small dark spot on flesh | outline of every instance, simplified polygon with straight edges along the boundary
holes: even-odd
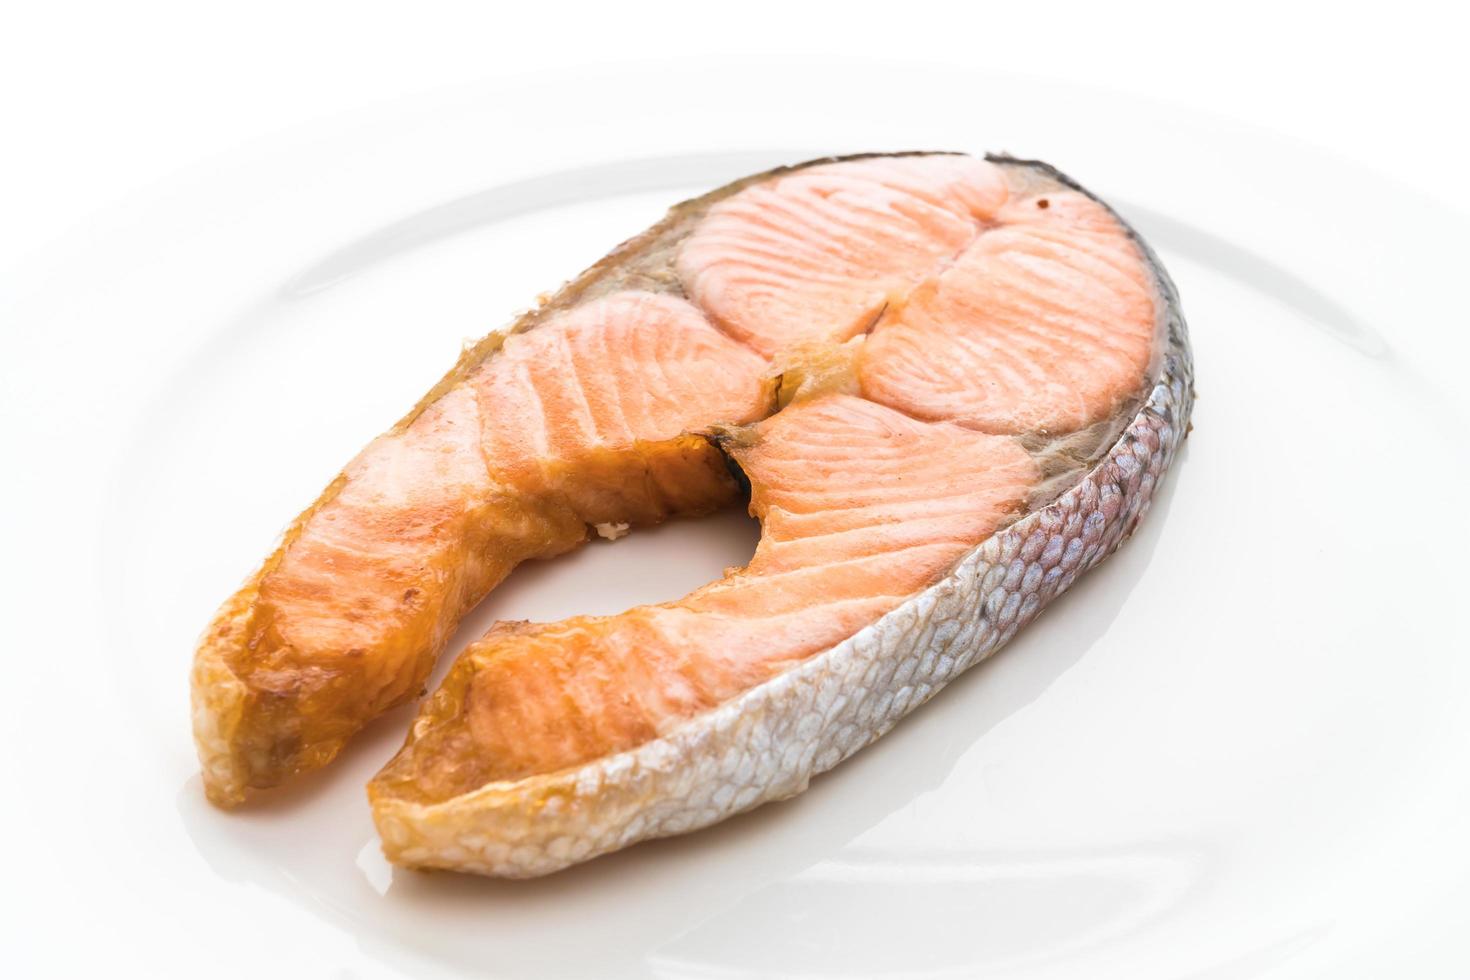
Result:
[[[416,588],[410,587],[403,593],[402,600],[405,602],[412,602],[418,595],[420,591]]]
[[[1049,200],[1045,198],[1042,198],[1037,200],[1037,207],[1040,209],[1047,209],[1049,206]]]

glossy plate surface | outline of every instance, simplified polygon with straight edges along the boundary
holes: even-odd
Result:
[[[683,66],[679,85],[647,100],[660,72],[452,93],[282,136],[177,176],[49,248],[15,297],[5,391],[23,425],[6,507],[19,556],[9,645],[25,691],[4,721],[22,802],[8,807],[6,836],[35,905],[98,923],[95,944],[70,944],[54,915],[24,925],[20,955],[53,969],[131,958],[166,974],[266,975],[286,958],[305,975],[927,976],[1191,978],[1373,976],[1470,962],[1455,936],[1470,895],[1463,815],[1470,800],[1470,675],[1460,623],[1467,539],[1463,268],[1470,223],[1386,182],[1261,132],[1148,104],[1010,79],[914,72],[875,78],[839,64],[744,76]],[[379,855],[361,785],[401,740],[407,709],[379,722],[333,768],[228,816],[203,803],[188,735],[186,672],[193,638],[282,527],[361,445],[396,419],[474,338],[657,218],[666,206],[738,175],[826,153],[914,147],[1009,151],[1052,161],[1115,204],[1153,244],[1178,283],[1195,348],[1199,395],[1193,435],[1140,534],[1005,649],[801,797],[686,838],[642,846],[539,882],[511,883],[392,870]],[[521,570],[466,622],[455,649],[498,618],[549,619],[672,598],[750,557],[756,527],[733,514],[672,525]]]

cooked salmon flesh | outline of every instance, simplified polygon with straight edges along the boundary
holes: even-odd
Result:
[[[718,738],[754,738],[785,690],[855,654],[854,636],[894,637],[896,659],[965,625],[915,627],[920,594],[960,582],[965,563],[1034,525],[1044,531],[1032,557],[969,585],[978,611],[1013,632],[1130,531],[1182,434],[1188,410],[1188,351],[1172,288],[1144,244],[1108,207],[1045,165],[951,154],[903,154],[815,162],[748,178],[675,208],[662,223],[628,242],[506,331],[480,344],[401,422],[352,461],[209,626],[194,659],[194,722],[208,795],[223,805],[327,762],[373,717],[417,695],[461,617],[523,561],[565,553],[609,525],[643,526],[745,503],[762,528],[751,562],[676,601],[551,623],[500,622],[467,647],[420,711],[403,748],[372,782],[369,792],[388,857],[402,864],[516,875],[541,873],[645,837],[688,829],[787,793],[850,751],[806,749],[823,719],[793,716],[750,765],[781,773],[763,783],[751,772],[686,773],[668,786],[645,774],[643,790],[609,788],[641,767],[688,764]],[[887,729],[878,723],[845,736],[859,746]],[[700,780],[714,780],[697,814],[687,812]]]

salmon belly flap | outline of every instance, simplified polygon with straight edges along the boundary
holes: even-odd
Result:
[[[574,769],[654,741],[852,636],[947,574],[967,552],[1024,514],[1046,474],[1044,442],[1112,418],[1143,391],[1158,332],[1158,299],[1144,258],[1125,228],[1101,204],[1062,185],[1019,179],[992,163],[958,155],[870,159],[812,167],[756,184],[714,205],[683,241],[674,265],[687,294],[720,330],[794,375],[823,376],[762,422],[724,433],[719,441],[750,484],[750,512],[762,522],[761,540],[749,564],[677,601],[549,624],[501,623],[465,650],[438,691],[425,703],[404,747],[369,786],[375,808],[402,817],[401,802],[432,809],[493,787]],[[391,842],[404,835],[384,833],[390,859],[416,862]]]
[[[459,618],[522,561],[562,554],[587,539],[589,526],[606,522],[649,524],[677,514],[703,514],[737,501],[740,491],[719,450],[694,432],[716,423],[746,423],[769,413],[772,394],[766,362],[709,325],[702,314],[679,297],[621,291],[549,318],[527,334],[509,336],[502,347],[428,404],[407,424],[373,442],[347,467],[322,500],[289,530],[280,549],[219,613],[196,653],[194,685],[195,725],[208,791],[220,803],[238,802],[247,787],[265,787],[330,760],[353,733],[382,711],[417,694]]]

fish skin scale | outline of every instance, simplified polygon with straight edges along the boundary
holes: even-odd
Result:
[[[1139,411],[1099,463],[1057,499],[975,546],[945,578],[846,640],[643,746],[572,769],[489,785],[443,803],[425,804],[374,794],[374,817],[390,860],[411,866],[463,870],[504,877],[529,877],[551,873],[572,863],[549,851],[549,841],[564,837],[581,841],[581,860],[651,839],[707,826],[768,801],[785,798],[872,741],[960,673],[996,652],[1041,610],[1133,533],[1186,434],[1194,397],[1192,358],[1173,286],[1147,247],[1139,244],[1161,288],[1169,324],[1159,378]],[[714,800],[714,789],[729,784],[719,762],[734,750],[753,760],[736,793]],[[1023,562],[1011,622],[1003,623],[991,611],[998,597],[1003,611],[1012,595],[1001,585],[1016,560]],[[793,754],[788,743],[800,718],[820,717]],[[909,664],[911,694],[900,702],[894,680],[901,664]],[[487,843],[467,856],[457,853],[466,829]],[[553,815],[543,805],[549,798],[572,801]],[[844,699],[831,711],[823,691],[840,691]],[[1038,581],[1031,568],[1046,570]]]

